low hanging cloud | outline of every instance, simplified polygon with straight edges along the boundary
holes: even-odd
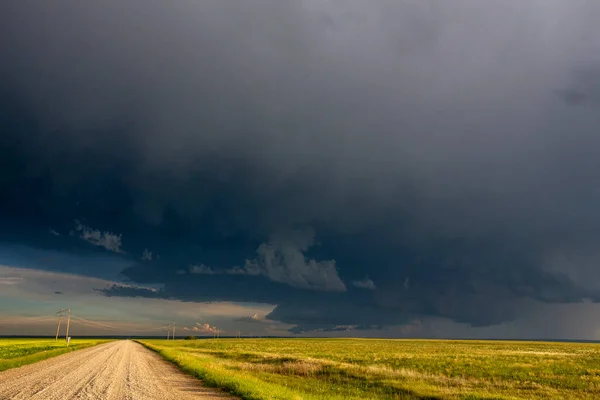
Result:
[[[141,257],[142,261],[152,261],[153,259],[153,253],[146,248],[145,248],[143,252]]]
[[[207,323],[202,323],[196,322],[194,326],[190,327],[184,327],[183,330],[186,331],[192,331],[198,333],[207,334],[211,334],[218,333],[219,329],[215,326],[213,326]]]
[[[311,332],[312,333],[325,332],[323,333],[332,332],[348,332],[355,331],[378,330],[382,330],[385,328],[380,325],[334,325],[336,326],[323,327],[312,329],[311,328],[307,329],[303,327],[299,326],[294,327],[289,330],[292,333],[299,334]]]
[[[258,313],[254,313],[254,314],[238,318],[238,319],[235,320],[238,322],[250,323],[255,324],[261,324],[270,322],[274,322],[268,320],[263,316],[259,315]]]
[[[0,277],[0,285],[16,285],[20,283],[24,279],[21,277]]]
[[[366,276],[363,280],[355,281],[352,282],[353,286],[363,289],[373,290],[377,289],[375,284],[372,280],[367,277]]]
[[[247,260],[244,269],[251,275],[263,275],[272,281],[287,284],[293,287],[304,289],[337,292],[346,292],[346,286],[339,276],[335,260],[318,261],[313,258],[307,258],[304,254],[314,243],[314,232],[308,229],[301,232],[294,232],[289,236],[275,236],[267,243],[261,244],[257,250],[258,257],[253,260]]]
[[[572,74],[572,79],[569,86],[566,88],[561,90],[557,90],[556,93],[566,104],[573,106],[585,105],[583,104],[598,106],[600,105],[600,67],[594,66],[595,67],[577,68]]]
[[[123,283],[116,283],[111,285],[110,284],[110,288],[114,290],[124,289],[128,289],[132,290],[136,292],[143,293],[147,295],[155,295],[159,293],[161,289],[160,287],[153,287],[135,284]]]
[[[223,274],[227,273],[228,270],[216,270],[203,264],[199,264],[201,265],[191,265],[189,268],[189,272],[193,274],[210,275],[214,275]]]
[[[203,264],[190,266],[190,272],[195,274],[214,275],[238,275],[263,276],[274,282],[282,283],[296,288],[319,291],[338,292],[345,292],[347,289],[345,284],[339,276],[335,260],[318,261],[313,258],[306,258],[305,253],[314,243],[314,231],[310,229],[299,231],[294,231],[281,234],[273,235],[267,243],[262,243],[256,251],[257,257],[246,261],[244,267],[235,267],[224,269],[214,269]],[[374,282],[370,282],[374,288]]]
[[[96,230],[84,225],[80,222],[76,220],[76,226],[74,230],[79,233],[79,237],[92,245],[102,247],[110,251],[117,253],[125,253],[122,248],[122,235],[104,231]]]

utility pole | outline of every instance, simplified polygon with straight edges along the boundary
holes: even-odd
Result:
[[[55,341],[59,340],[58,339],[59,331],[62,318],[62,314],[58,314],[57,312],[58,316],[58,319],[56,333]]]
[[[71,310],[69,309],[64,309],[60,310],[56,313],[58,317],[56,334],[55,339],[56,342],[58,339],[61,322],[65,315],[66,312],[67,316],[67,323],[65,339],[67,341],[69,331],[70,321]]]
[[[69,333],[70,321],[71,315],[71,311],[72,310],[68,309],[67,324],[66,328],[66,332],[65,337],[67,342],[67,346],[69,346],[70,340]]]
[[[175,322],[173,322],[168,325],[167,341],[168,340],[170,339],[173,340],[175,339]]]

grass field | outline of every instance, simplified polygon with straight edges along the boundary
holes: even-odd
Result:
[[[67,349],[64,339],[59,339],[56,343],[54,339],[33,339],[0,339],[0,371],[36,362],[71,351],[88,347],[109,341],[108,340],[86,339],[73,339]]]
[[[204,381],[209,385],[224,388],[246,399],[596,399],[600,398],[600,345],[569,343],[484,341],[375,340],[364,339],[208,339],[204,340],[145,340],[140,342]]]

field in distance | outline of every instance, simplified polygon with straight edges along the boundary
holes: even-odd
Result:
[[[600,345],[589,343],[571,343],[484,341],[387,340],[369,339],[206,339],[202,340],[144,340],[140,342],[196,376],[205,380],[207,385],[222,387],[246,399],[507,399],[600,399]]]
[[[36,362],[71,351],[88,347],[107,342],[109,340],[89,339],[72,339],[68,348],[64,338],[58,340],[50,339],[26,338],[28,339],[4,339],[0,338],[0,371]]]

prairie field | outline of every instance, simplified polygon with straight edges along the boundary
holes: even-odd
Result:
[[[109,341],[108,340],[90,339],[72,339],[68,348],[63,338],[56,341],[53,339],[41,338],[11,339],[0,339],[0,371],[36,362],[71,351],[88,347]]]
[[[204,380],[207,385],[223,388],[245,399],[512,399],[600,399],[600,345],[589,343],[565,343],[543,342],[346,339],[200,339],[196,340],[144,340],[139,342],[180,366],[183,370]]]

